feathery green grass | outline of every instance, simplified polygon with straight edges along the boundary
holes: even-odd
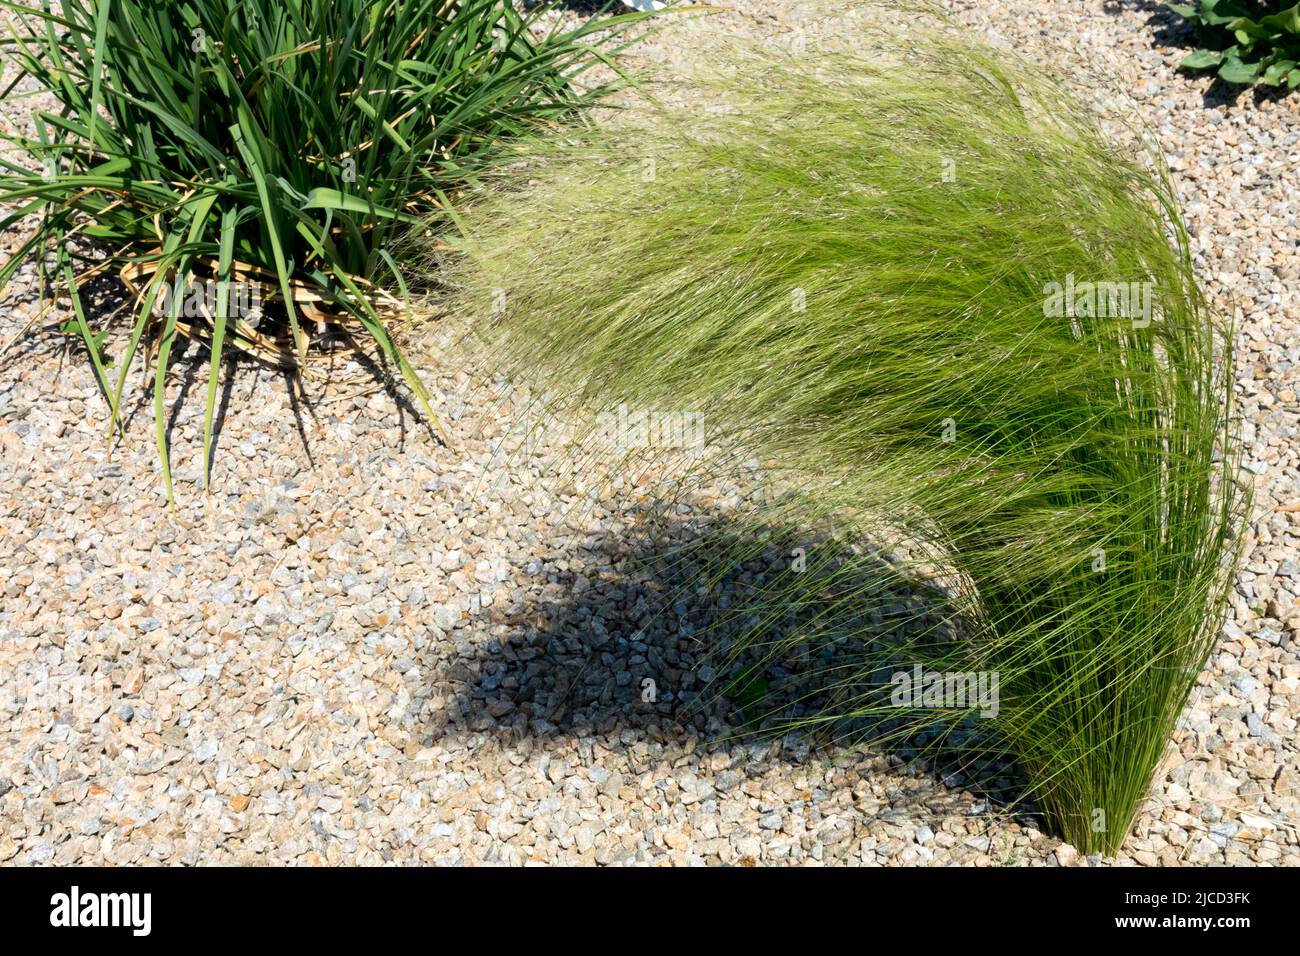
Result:
[[[168,358],[178,333],[195,334],[211,343],[204,435],[206,484],[219,366],[224,348],[267,346],[275,359],[302,368],[315,327],[368,335],[432,416],[425,389],[395,342],[389,324],[401,312],[407,286],[395,252],[404,235],[480,169],[501,156],[505,142],[601,102],[610,85],[575,86],[574,80],[616,48],[641,14],[593,17],[568,30],[543,26],[549,2],[520,13],[509,0],[64,0],[59,9],[0,1],[11,22],[0,48],[20,69],[5,79],[5,96],[27,77],[59,107],[34,112],[35,137],[0,129],[2,138],[26,151],[30,165],[0,159],[0,203],[11,207],[0,229],[38,213],[39,230],[0,267],[0,291],[23,262],[35,257],[43,271],[49,249],[110,407],[111,428],[122,428],[121,403],[128,370],[143,338],[151,348],[156,432],[168,496],[172,494],[162,406]],[[102,355],[103,329],[92,327],[78,290],[87,275],[112,267],[141,285],[135,322],[122,355]],[[239,313],[230,302],[236,283],[256,284],[271,322]],[[108,261],[91,262],[70,239],[83,236],[108,253]],[[168,295],[169,289],[189,290],[191,281],[215,284],[215,296]]]
[[[451,286],[444,304],[483,330],[512,374],[545,392],[561,414],[587,416],[620,406],[702,414],[710,452],[695,463],[670,448],[648,449],[666,472],[724,476],[751,454],[765,461],[775,493],[735,518],[755,530],[752,541],[709,546],[718,577],[762,548],[762,528],[803,529],[857,544],[863,557],[807,554],[815,589],[799,574],[775,575],[742,611],[752,622],[724,652],[778,661],[808,634],[781,632],[776,623],[796,600],[815,622],[839,622],[859,648],[857,664],[823,676],[839,693],[819,709],[773,712],[777,727],[857,724],[878,739],[942,740],[976,721],[980,749],[1012,755],[1027,777],[1030,794],[1058,833],[1089,854],[1121,845],[1219,629],[1236,552],[1237,491],[1230,419],[1229,340],[1199,293],[1173,191],[1161,169],[1112,145],[1086,109],[1018,60],[919,27],[903,39],[860,37],[866,55],[819,50],[805,58],[737,52],[699,82],[711,107],[656,114],[536,149],[530,162],[499,174],[448,230],[466,255],[444,267]],[[880,583],[937,581],[946,597],[941,621],[886,633],[844,612],[867,609]],[[996,717],[978,720],[989,701],[947,707],[897,694],[894,674],[921,672],[997,675]],[[585,449],[619,461],[644,435],[613,447],[593,428]],[[1137,283],[1133,299],[1089,296],[1087,282]]]

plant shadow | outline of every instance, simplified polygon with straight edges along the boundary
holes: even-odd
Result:
[[[315,466],[307,420],[315,415],[312,404],[292,368],[235,348],[227,348],[223,357],[217,399],[214,406],[211,456],[204,466],[210,470],[219,452],[224,426],[237,392],[257,391],[261,375],[268,373],[281,380],[286,391],[297,434],[310,468]],[[0,358],[0,374],[25,366],[58,361],[60,371],[71,362],[93,366],[85,344],[68,323],[72,315],[72,304],[61,294],[57,308],[40,321],[16,328],[12,341]],[[338,332],[329,339],[350,344],[347,354],[331,355],[329,374],[337,380],[341,364],[348,376],[365,378],[356,391],[368,394],[378,385],[393,403],[398,415],[399,444],[404,444],[414,423],[435,442],[441,443],[432,423],[408,396],[393,366],[379,350],[369,355],[355,336]],[[106,361],[125,354],[136,317],[134,298],[117,276],[99,275],[84,284],[79,291],[89,328],[108,331],[104,344]],[[177,426],[196,411],[186,404],[196,400],[201,411],[210,368],[211,352],[209,342],[179,334],[168,357],[166,377],[178,384],[165,412],[164,433],[170,448]],[[154,371],[152,367],[155,329],[150,328],[142,335],[125,384],[121,414],[124,434],[152,417]],[[96,377],[95,382],[106,418],[110,399]],[[112,363],[105,368],[110,384],[115,385],[120,368]],[[8,295],[6,299],[37,298],[35,286],[28,292]]]
[[[452,625],[453,656],[428,652],[420,672],[454,691],[425,728],[427,742],[489,734],[546,748],[548,742],[595,736],[618,742],[634,765],[639,743],[672,740],[705,753],[720,751],[742,759],[776,755],[791,767],[826,761],[875,764],[922,780],[891,808],[931,813],[962,800],[1009,814],[1019,822],[1041,826],[1018,768],[993,752],[984,722],[970,719],[912,727],[902,718],[836,716],[853,710],[853,703],[889,694],[891,668],[885,662],[908,641],[930,639],[950,616],[949,600],[940,590],[901,573],[879,554],[816,561],[811,555],[851,555],[854,549],[830,536],[813,537],[796,529],[744,528],[720,514],[681,514],[678,505],[628,515],[521,569],[534,583]],[[790,559],[801,541],[807,570],[797,578]],[[763,635],[737,652],[739,635],[755,630]]]
[[[624,11],[623,3],[619,0],[522,0],[522,7],[526,10],[531,11],[541,7],[552,7],[557,9],[590,16],[602,14],[616,14]]]

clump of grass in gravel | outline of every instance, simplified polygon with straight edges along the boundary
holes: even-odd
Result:
[[[715,108],[653,114],[585,138],[548,144],[461,210],[451,234],[466,254],[450,270],[448,305],[485,332],[512,374],[548,395],[554,412],[571,416],[627,408],[702,414],[710,453],[694,461],[640,433],[611,436],[608,415],[592,426],[584,454],[653,455],[666,473],[721,475],[752,455],[766,463],[774,492],[736,518],[754,530],[723,545],[702,540],[719,578],[766,547],[763,528],[806,529],[808,567],[769,577],[754,593],[723,655],[780,661],[809,635],[776,626],[794,601],[813,626],[835,621],[859,653],[822,682],[839,691],[817,707],[770,714],[781,727],[854,724],[878,740],[942,740],[976,723],[973,747],[1014,757],[1053,828],[1086,852],[1113,851],[1122,843],[1220,626],[1236,550],[1238,512],[1227,337],[1198,292],[1173,192],[1161,171],[1116,150],[1078,103],[1021,63],[919,27],[902,39],[870,34],[859,41],[871,56],[820,50],[805,59],[739,52],[699,81]],[[997,700],[957,701],[899,694],[898,674],[996,675]],[[941,590],[944,604],[896,608],[883,624],[864,620],[881,585],[924,580]],[[1133,303],[1088,301],[1085,282],[1136,283]],[[815,543],[828,531],[857,550],[819,555]],[[1052,302],[1057,287],[1071,289],[1073,303]]]
[[[39,213],[41,226],[0,269],[0,288],[33,256],[43,269],[52,246],[55,278],[71,296],[76,322],[110,406],[112,427],[121,428],[121,401],[128,370],[146,335],[152,335],[154,411],[164,479],[172,496],[162,405],[168,359],[177,334],[192,334],[211,343],[204,436],[206,481],[219,363],[224,350],[233,345],[303,368],[315,327],[370,336],[433,418],[425,389],[394,341],[390,323],[402,310],[407,288],[394,251],[403,235],[473,174],[500,156],[505,142],[602,101],[609,86],[575,87],[576,78],[606,57],[640,15],[591,18],[568,30],[541,28],[551,3],[521,13],[507,0],[64,0],[59,11],[0,0],[13,28],[0,44],[21,69],[6,82],[6,96],[27,77],[59,107],[34,113],[35,137],[0,130],[4,139],[29,154],[29,165],[0,159],[0,202],[13,207],[0,229]],[[104,330],[93,326],[77,289],[91,274],[117,268],[139,293],[137,316],[122,355],[103,354]],[[267,304],[260,324],[230,303],[236,282],[254,285]],[[71,239],[87,237],[109,257],[92,262]],[[191,295],[195,283],[205,283],[215,295]]]

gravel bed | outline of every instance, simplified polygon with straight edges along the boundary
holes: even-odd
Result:
[[[1115,859],[1085,859],[964,779],[884,754],[792,736],[773,741],[742,737],[727,705],[688,706],[709,678],[694,637],[700,608],[668,599],[664,582],[638,566],[650,503],[639,484],[564,471],[554,432],[527,448],[525,399],[478,375],[450,324],[419,366],[454,444],[447,449],[360,367],[347,367],[304,408],[280,374],[242,362],[227,379],[210,496],[199,486],[205,353],[193,347],[169,380],[177,514],[167,521],[148,403],[133,406],[126,444],[106,448],[104,404],[85,360],[43,321],[0,358],[0,859],[8,864],[332,864],[441,863],[1011,865],[1298,864],[1300,577],[1296,367],[1300,360],[1300,240],[1293,182],[1300,151],[1300,97],[1226,99],[1210,80],[1176,72],[1189,35],[1154,3],[1107,0],[948,0],[954,18],[979,35],[1068,70],[1098,98],[1139,111],[1168,158],[1189,220],[1198,268],[1216,305],[1236,317],[1241,343],[1236,380],[1257,494],[1247,559],[1223,633],[1133,833]],[[727,34],[787,44],[816,10],[739,0],[719,15],[685,21],[637,54],[640,62],[680,63]],[[697,488],[660,519],[681,536],[735,507],[738,488]],[[0,345],[19,334],[36,312],[35,276],[29,268],[0,303]],[[0,251],[15,247],[24,232],[0,235]]]

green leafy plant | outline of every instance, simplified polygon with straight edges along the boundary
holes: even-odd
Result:
[[[814,61],[753,52],[719,54],[718,73],[695,78],[708,107],[635,116],[583,138],[540,145],[523,168],[501,172],[446,232],[460,258],[434,260],[455,287],[445,305],[484,332],[510,373],[575,422],[621,406],[702,414],[709,447],[701,459],[671,448],[610,446],[606,424],[580,431],[581,463],[647,454],[663,480],[754,483],[743,461],[761,459],[772,493],[748,496],[727,515],[729,532],[699,546],[719,579],[766,547],[764,528],[833,535],[855,548],[822,561],[810,543],[805,573],[774,574],[733,617],[748,622],[722,646],[722,627],[711,631],[723,662],[788,660],[807,635],[779,626],[795,605],[857,652],[851,665],[812,662],[835,694],[816,708],[766,714],[775,729],[853,727],[878,744],[905,740],[1015,758],[1050,825],[1087,853],[1121,845],[1219,630],[1236,557],[1240,504],[1231,431],[1230,339],[1199,293],[1173,191],[1155,156],[1131,155],[1104,137],[1088,111],[1032,69],[938,30],[854,34],[867,56],[820,48]],[[909,673],[988,676],[978,702],[895,693]],[[750,712],[768,695],[752,663],[718,686]],[[937,613],[913,598],[889,603],[887,623],[869,620],[881,592],[919,594],[915,581],[946,595]]]
[[[570,29],[544,29],[545,3],[521,14],[509,0],[65,0],[57,13],[47,0],[39,10],[0,0],[12,23],[2,49],[21,66],[5,93],[27,78],[59,107],[34,111],[35,136],[0,132],[31,157],[31,167],[0,159],[0,201],[13,207],[0,229],[36,213],[41,226],[0,268],[0,290],[29,257],[46,270],[46,249],[54,249],[54,276],[70,294],[78,328],[110,405],[110,430],[122,428],[121,403],[128,370],[143,341],[152,350],[155,424],[167,493],[173,496],[162,410],[167,363],[178,333],[201,337],[211,344],[204,431],[204,479],[207,483],[219,362],[232,344],[303,370],[315,327],[368,334],[432,417],[427,392],[394,340],[391,321],[401,313],[407,287],[394,251],[405,233],[474,174],[503,155],[503,143],[600,102],[611,86],[597,83],[581,90],[574,81],[614,50],[641,15],[594,17]],[[106,268],[118,268],[138,298],[135,320],[112,380],[102,357],[103,336],[83,307],[79,283]],[[231,307],[241,282],[265,303],[259,324]],[[73,239],[88,239],[109,258],[93,262]],[[197,282],[216,292],[210,296],[189,294]]]
[[[1300,3],[1292,3],[1288,0],[1198,0],[1195,4],[1166,3],[1169,8],[1195,24],[1200,41],[1205,45],[1182,60],[1180,67],[1191,70],[1215,69],[1224,82],[1237,85],[1250,85],[1261,82],[1274,87],[1284,84],[1290,89],[1300,88]]]

